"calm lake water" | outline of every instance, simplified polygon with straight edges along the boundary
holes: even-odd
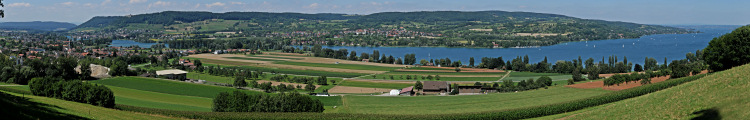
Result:
[[[650,35],[635,39],[621,39],[575,42],[564,43],[556,45],[533,48],[457,48],[435,47],[363,47],[341,46],[324,46],[324,48],[339,49],[343,48],[352,51],[357,51],[358,55],[364,52],[370,53],[374,50],[379,50],[381,54],[392,55],[395,57],[402,57],[406,54],[414,53],[418,59],[417,62],[422,59],[430,59],[449,58],[453,61],[460,60],[464,64],[468,64],[470,56],[475,58],[475,66],[480,63],[482,57],[502,57],[507,61],[519,56],[529,55],[530,62],[536,63],[542,61],[546,55],[549,62],[553,62],[560,60],[571,60],[576,59],[580,56],[584,60],[590,58],[594,58],[597,62],[608,56],[613,55],[618,56],[621,62],[623,55],[627,57],[629,62],[636,64],[643,64],[646,57],[651,57],[656,58],[660,65],[666,57],[670,63],[673,60],[684,59],[686,54],[706,47],[709,41],[714,38],[730,32],[741,26],[676,26],[674,27],[691,28],[702,32],[701,33],[687,34],[670,34]]]
[[[153,45],[158,43],[146,43],[136,42],[132,40],[113,40],[110,46],[119,47],[127,47],[131,46],[136,45],[142,48],[149,48]],[[167,47],[168,47],[168,45],[164,45]]]

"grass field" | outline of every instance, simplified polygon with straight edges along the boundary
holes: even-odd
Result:
[[[126,120],[155,119],[177,119],[164,116],[139,113],[125,111],[95,106],[83,103],[80,103],[45,97],[27,95],[23,95],[12,93],[2,92],[0,95],[0,104],[2,107],[0,114],[5,119],[56,119],[60,120],[71,119],[122,119]],[[22,99],[21,96],[25,96]]]
[[[219,83],[233,84],[234,82],[234,78],[230,77],[216,76],[203,73],[194,72],[191,72],[187,73],[187,78],[194,79],[206,80],[207,81]]]
[[[346,80],[348,81],[342,81],[344,82],[337,84],[340,86],[362,87],[371,88],[380,88],[397,89],[401,89],[407,87],[412,86],[415,84],[397,83],[382,83],[370,82],[356,81],[352,81]]]
[[[547,76],[551,78],[552,78],[553,81],[563,81],[572,78],[572,75],[563,74],[555,73],[541,73],[523,72],[511,72],[509,76],[503,79],[506,80],[511,80],[516,81],[529,80],[527,79],[532,78],[535,80],[542,76]]]
[[[497,110],[521,108],[557,103],[585,98],[608,93],[611,91],[592,89],[580,89],[560,87],[554,87],[547,89],[534,90],[515,93],[497,93],[485,95],[440,96],[393,97],[367,96],[344,96],[343,101],[346,104],[337,112],[348,113],[390,114],[435,114],[458,113],[477,112]]]
[[[24,91],[30,91],[30,89],[28,85],[24,85],[20,86],[0,86],[1,87],[12,89]]]
[[[423,81],[496,81],[500,79],[502,77],[446,77],[440,76],[440,80],[434,79],[430,80],[425,78],[426,79],[422,79],[420,75],[416,75],[418,79],[411,79],[409,80],[418,81],[416,80]],[[379,74],[377,75],[373,75],[376,77],[374,78],[371,76],[366,76],[360,77],[358,78],[365,79],[373,79],[392,80],[408,80],[406,79],[407,77],[405,76],[411,76],[413,77],[415,75],[391,75],[383,74]],[[390,79],[390,75],[394,77],[394,79]]]
[[[234,59],[247,60],[262,61],[268,61],[273,62],[284,61],[286,60],[282,60],[266,59],[255,58],[241,57],[226,57],[224,58]]]
[[[210,98],[199,97],[178,95],[161,93],[146,91],[125,88],[112,86],[108,86],[115,94],[116,100],[116,104],[120,104],[134,106],[138,106],[152,108],[167,109],[171,110],[192,111],[211,111],[212,99]]]
[[[750,79],[747,73],[750,69],[750,65],[745,65],[739,67],[712,74],[692,82],[687,83],[660,91],[638,97],[585,109],[568,113],[538,118],[539,119],[553,119],[566,117],[569,119],[747,119],[750,115],[750,98],[750,94],[746,94],[750,89]]]
[[[389,71],[397,69],[399,69],[402,67],[388,67],[374,66],[368,65],[348,64],[334,64],[316,63],[296,62],[286,61],[282,61],[284,62],[275,62],[275,64],[282,64],[289,65],[304,66],[317,67],[336,68],[346,69],[359,70],[364,70],[383,71]]]
[[[420,72],[414,71],[391,71],[393,72],[388,72],[383,74],[392,75],[401,75],[405,74],[412,75],[450,75],[504,75],[507,73],[490,73],[484,72],[486,73],[476,72],[426,72],[418,71]]]
[[[301,75],[316,76],[338,77],[343,77],[348,78],[366,75],[368,74],[358,73],[352,73],[332,72],[325,71],[305,70],[289,69],[269,68],[264,67],[246,66],[240,66],[238,67],[247,68],[256,71],[269,72],[273,72],[285,74]],[[204,65],[209,66],[216,66],[216,64],[205,64],[204,62]]]
[[[147,91],[162,93],[178,95],[192,96],[208,98],[213,98],[221,92],[228,92],[237,90],[237,89],[226,87],[213,86],[197,84],[157,79],[152,78],[136,77],[118,77],[114,78],[106,79],[102,80],[92,81],[94,83],[125,88]],[[262,92],[242,90],[245,92],[251,94],[262,94]]]
[[[270,58],[281,59],[296,60],[303,60],[303,58],[299,58],[285,57],[281,57],[284,55],[275,55],[273,56],[254,56],[252,57],[257,57]],[[302,56],[298,56],[296,57],[300,57]]]

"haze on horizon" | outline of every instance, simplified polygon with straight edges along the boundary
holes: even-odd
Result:
[[[51,21],[68,22],[78,24],[82,23],[96,16],[118,16],[159,12],[164,11],[194,11],[227,12],[237,11],[244,12],[283,12],[316,13],[368,14],[380,12],[437,11],[482,11],[491,10],[532,12],[558,14],[587,19],[597,19],[611,21],[619,21],[649,24],[664,24],[673,25],[677,24],[726,25],[743,25],[750,24],[747,20],[750,19],[750,7],[746,7],[750,1],[726,0],[711,1],[699,0],[668,0],[664,1],[644,0],[613,1],[607,0],[583,0],[571,1],[549,0],[477,0],[467,1],[445,0],[411,0],[407,1],[387,0],[256,0],[249,1],[239,0],[32,0],[28,1],[12,0],[5,0],[6,17],[0,20],[0,22]]]

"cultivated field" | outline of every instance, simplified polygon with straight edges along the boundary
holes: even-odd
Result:
[[[214,54],[198,54],[189,56],[187,57],[202,59],[202,62],[226,65],[233,65],[250,66],[265,67],[285,69],[310,70],[334,72],[355,73],[363,73],[367,74],[380,73],[400,68],[406,66],[400,65],[396,65],[364,62],[343,60],[325,58],[311,57],[298,57],[266,55],[257,55],[249,57],[244,55],[230,54],[222,54],[218,55]],[[338,62],[340,64],[334,64]]]
[[[390,114],[436,114],[459,113],[464,113],[488,111],[496,110],[511,109],[551,104],[580,99],[603,94],[610,92],[603,90],[566,88],[564,87],[551,87],[553,88],[527,91],[515,93],[496,93],[484,95],[439,96],[394,97],[372,96],[344,96],[343,100],[344,104],[337,112],[346,113]]]

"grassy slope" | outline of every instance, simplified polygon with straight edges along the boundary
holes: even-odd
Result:
[[[710,119],[714,118],[729,119],[747,119],[750,115],[750,98],[750,94],[746,94],[750,89],[750,79],[747,74],[750,69],[750,65],[746,65],[713,74],[692,82],[642,96],[573,112],[569,113],[544,117],[538,119],[551,119],[569,116],[570,119],[689,119],[699,117],[698,119]]]
[[[340,108],[339,112],[348,113],[366,113],[389,114],[434,114],[457,113],[477,112],[528,107],[557,103],[567,101],[580,99],[603,94],[610,92],[599,89],[580,89],[560,87],[551,87],[553,88],[514,93],[498,93],[486,95],[473,95],[451,96],[428,96],[406,97],[391,97],[369,96],[344,96],[344,107]]]
[[[235,91],[237,89],[226,87],[222,87],[181,82],[166,80],[156,79],[152,78],[136,77],[116,77],[118,78],[113,78],[101,80],[93,81],[92,82],[106,85],[127,88],[146,91],[156,92],[169,94],[201,97],[208,98],[213,98],[221,92]],[[261,92],[243,90],[243,92],[254,94],[261,94]]]
[[[348,86],[357,87],[376,88],[380,88],[395,89],[399,89],[411,86],[415,85],[414,84],[396,83],[381,83],[371,82],[353,81],[344,81],[344,82],[337,84],[340,86]]]
[[[56,119],[60,120],[71,119],[136,119],[140,120],[143,119],[157,119],[161,120],[168,119],[176,119],[157,115],[139,113],[124,111],[100,107],[87,104],[74,102],[51,98],[36,96],[24,95],[24,99],[18,99],[23,95],[12,93],[2,92],[3,96],[0,100],[0,103],[4,104],[1,111],[9,110],[13,112],[0,112],[1,116],[6,119]],[[22,116],[24,117],[15,118],[18,116]],[[10,100],[15,99],[17,100]]]

